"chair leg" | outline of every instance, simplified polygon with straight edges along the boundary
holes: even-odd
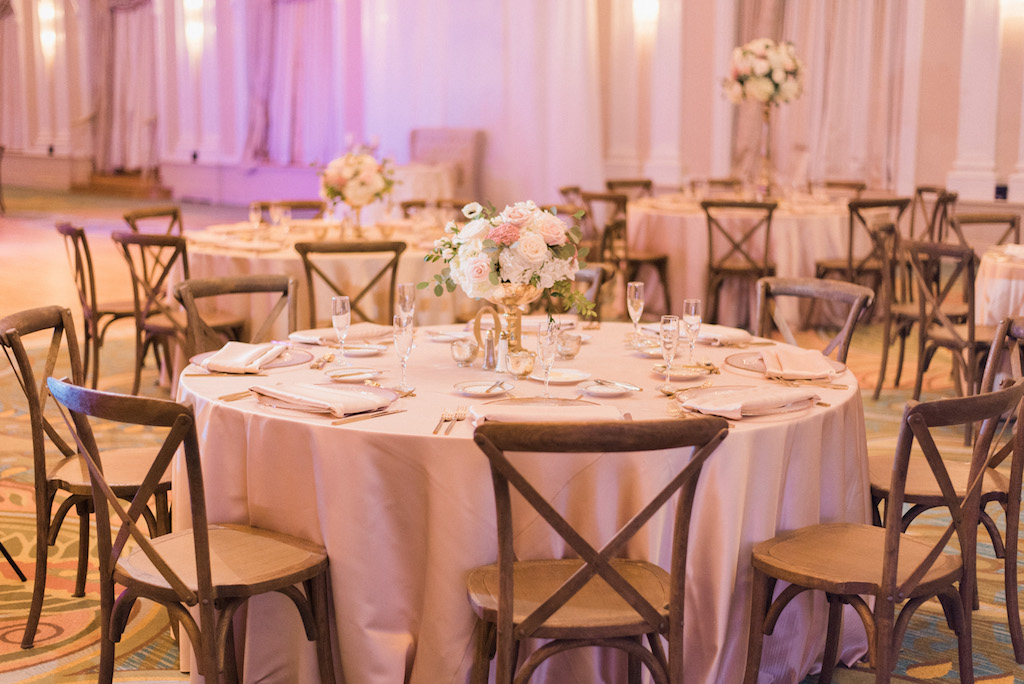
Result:
[[[314,578],[307,584],[307,591],[314,614],[317,635],[316,644],[319,671],[321,684],[334,684],[335,680],[329,613],[329,589],[326,571]]]
[[[474,627],[473,641],[474,645],[472,669],[470,679],[470,684],[486,684],[489,676],[489,665],[494,652],[496,633],[494,623],[478,619]]]
[[[627,680],[628,684],[641,684],[642,665],[639,659],[630,653],[627,659]],[[634,639],[638,644],[642,645],[642,637],[635,637]]]
[[[114,588],[112,582],[104,581],[101,590],[100,641],[100,656],[97,679],[98,684],[111,684],[113,680],[113,675],[115,663],[115,644],[111,635],[111,624],[113,608],[113,594]]]
[[[78,562],[75,588],[73,596],[82,598],[85,594],[85,585],[88,568],[89,550],[89,530],[90,510],[88,501],[84,500],[76,505],[79,519],[79,545]]]
[[[844,603],[838,596],[828,595],[829,610],[825,649],[822,660],[821,672],[818,679],[819,683],[831,682],[834,670],[838,660],[838,648],[842,625],[842,614]]]
[[[757,680],[763,643],[763,631],[764,619],[769,598],[768,593],[769,578],[763,573],[754,568],[751,589],[751,611],[749,625],[746,666],[743,680],[744,684],[756,684]]]
[[[33,647],[42,607],[44,597],[47,572],[49,525],[49,506],[42,510],[37,510],[36,555],[33,590],[28,619],[21,643],[21,648],[26,649]]]
[[[891,344],[891,321],[887,319],[883,326],[883,332],[882,349],[879,370],[873,395],[873,399],[877,401],[880,397],[885,378],[888,358]],[[899,364],[897,367],[897,375],[899,372]]]

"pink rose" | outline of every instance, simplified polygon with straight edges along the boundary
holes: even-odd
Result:
[[[477,283],[488,281],[492,265],[490,259],[485,255],[477,255],[466,260],[463,266],[463,272],[468,282]]]
[[[536,209],[536,205],[532,202],[520,202],[510,207],[507,206],[501,214],[501,219],[505,222],[518,226],[522,225],[529,219]]]
[[[539,211],[534,214],[532,219],[527,223],[528,227],[538,233],[544,240],[547,245],[556,246],[564,244],[568,241],[567,232],[568,228],[564,222],[556,216],[546,211]]]

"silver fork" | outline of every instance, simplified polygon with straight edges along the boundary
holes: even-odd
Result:
[[[437,434],[445,422],[453,420],[453,411],[450,409],[444,409],[438,422],[433,431],[433,434]]]
[[[466,406],[459,406],[454,410],[453,415],[445,431],[445,435],[449,435],[456,422],[462,421],[466,419],[468,410]]]

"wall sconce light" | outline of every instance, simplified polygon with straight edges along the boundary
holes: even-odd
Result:
[[[52,64],[55,56],[57,36],[56,31],[56,10],[53,0],[40,0],[37,10],[39,25],[39,34],[40,46],[44,59],[48,66]]]
[[[204,0],[183,0],[184,30],[186,48],[192,60],[197,60],[201,54],[203,45],[204,29],[203,11]]]
[[[647,34],[652,34],[656,28],[659,12],[659,0],[633,0],[633,15],[634,23],[638,31],[641,31]]]

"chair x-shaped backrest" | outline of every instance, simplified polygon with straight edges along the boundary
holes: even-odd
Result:
[[[94,317],[98,304],[92,259],[84,229],[67,223],[59,223],[56,230],[64,237],[66,252],[74,273],[74,280],[84,315],[84,321],[87,328],[92,328],[95,323]],[[97,331],[91,329],[90,334],[96,335]]]
[[[768,275],[770,234],[773,213],[777,207],[777,202],[760,202],[713,200],[705,200],[700,203],[706,215],[708,230],[708,265],[710,270],[717,270],[731,261],[741,263],[763,276]]]
[[[959,214],[953,217],[950,223],[953,239],[963,246],[972,247],[971,242],[965,232],[965,228],[971,226],[978,226],[987,229],[993,229],[995,233],[988,233],[985,243],[998,245],[1011,244],[1018,244],[1020,240],[1020,215],[1011,213],[973,213],[971,214]],[[991,242],[991,237],[996,237],[995,243]]]
[[[627,214],[628,195],[618,192],[596,192],[584,191],[580,196],[585,212],[581,225],[583,243],[600,249],[600,261],[614,261],[628,258],[624,237],[625,235],[624,227]]]
[[[629,582],[610,565],[610,560],[619,556],[630,539],[677,491],[682,493],[676,510],[672,565],[672,574],[678,589],[684,581],[688,530],[695,489],[702,466],[728,432],[725,422],[718,418],[702,417],[698,421],[666,421],[635,423],[522,424],[485,422],[475,430],[474,440],[489,460],[495,492],[502,594],[510,598],[513,590],[512,564],[515,560],[511,485],[585,563],[514,630],[516,640],[528,638],[595,576],[601,576],[650,626],[652,632],[666,632],[660,613]],[[695,449],[690,461],[599,550],[590,544],[508,459],[506,452],[629,452],[691,447]],[[679,602],[672,610],[681,610],[682,591],[672,593]],[[506,625],[511,627],[511,615],[499,615]]]
[[[955,211],[955,206],[958,199],[958,194],[954,192],[949,192],[941,186],[918,186],[915,190],[910,211],[909,231],[908,235],[909,239],[936,241],[941,241],[945,239],[945,232]],[[917,230],[920,223],[920,232]]]
[[[886,550],[878,600],[899,602],[909,597],[930,568],[944,551],[946,544],[955,532],[958,538],[963,565],[960,586],[961,598],[965,605],[973,601],[975,552],[980,496],[985,466],[989,462],[1002,416],[1010,411],[1015,412],[1019,425],[1024,416],[1021,399],[1024,394],[1024,381],[1019,380],[1011,386],[998,391],[961,398],[943,399],[925,403],[907,402],[893,464],[889,498],[886,509]],[[923,454],[941,490],[951,521],[944,532],[917,566],[900,583],[897,576],[898,550],[901,535],[905,485],[913,445],[915,441]],[[972,424],[982,421],[982,428],[972,454],[968,489],[963,497],[958,497],[932,432],[933,428]],[[1024,434],[1018,429],[1011,441],[1018,460],[1024,445]]]
[[[857,282],[858,277],[872,259],[883,263],[883,275],[889,270],[892,255],[895,249],[893,240],[898,240],[900,221],[911,200],[907,198],[891,199],[851,200],[848,205],[847,277],[847,282]],[[855,253],[856,237],[861,231],[869,238],[870,250],[859,257]],[[874,215],[876,211],[885,213],[884,218]]]
[[[183,337],[186,331],[173,314],[166,295],[169,280],[180,262],[181,276],[188,280],[189,274],[185,239],[179,236],[117,232],[111,237],[120,245],[131,274],[135,307],[136,327],[143,330],[147,318],[158,313],[163,313]]]
[[[189,356],[221,348],[226,340],[226,336],[217,332],[204,320],[197,301],[209,297],[230,295],[280,294],[269,312],[258,328],[250,332],[248,339],[249,343],[260,343],[270,340],[272,328],[281,314],[287,310],[288,333],[296,330],[296,307],[295,296],[297,283],[294,278],[284,275],[244,275],[228,277],[187,279],[175,286],[175,297],[185,308],[187,324],[186,352]]]
[[[916,283],[919,300],[922,337],[926,337],[932,326],[939,326],[954,339],[960,348],[970,347],[975,341],[974,299],[975,257],[973,250],[963,245],[909,240],[903,242],[901,247],[910,267],[912,281]],[[961,297],[967,308],[965,324],[967,335],[965,340],[962,329],[948,315],[954,297]],[[955,363],[966,363],[960,354],[954,354]]]
[[[193,607],[204,599],[213,600],[206,510],[194,417],[190,408],[170,401],[106,393],[69,384],[50,377],[49,389],[56,401],[71,413],[71,419],[64,417],[89,468],[96,505],[97,540],[101,580],[110,582],[113,570],[131,540],[137,545],[172,589],[180,602]],[[198,589],[194,591],[169,565],[151,543],[150,538],[140,527],[139,522],[171,461],[181,446],[188,482],[191,518],[193,527]],[[137,425],[170,429],[127,510],[105,479],[89,417]],[[111,509],[119,522],[116,528],[111,525]]]
[[[389,276],[389,287],[387,295],[387,319],[381,322],[389,324],[393,316],[394,308],[394,294],[399,260],[407,245],[403,242],[393,241],[349,242],[343,241],[298,242],[293,246],[302,259],[305,271],[309,304],[309,323],[311,327],[316,327],[316,315],[315,276],[321,280],[337,295],[350,295],[351,311],[365,321],[375,321],[374,317],[370,316],[359,304],[385,276]],[[313,259],[314,255],[372,254],[373,253],[390,253],[391,257],[362,288],[359,293],[353,296],[344,291],[335,278]]]

